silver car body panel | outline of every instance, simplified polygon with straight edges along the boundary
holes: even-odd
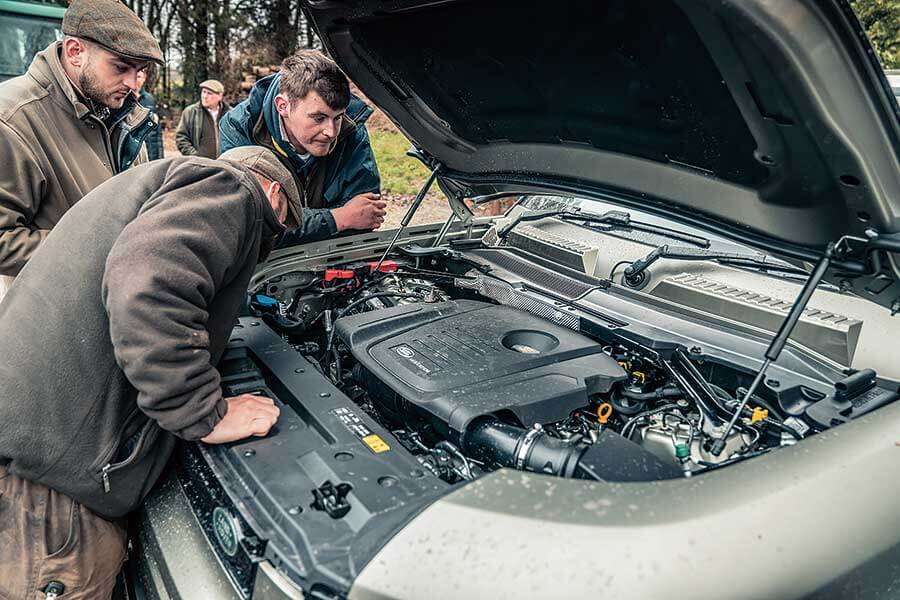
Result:
[[[756,459],[738,464],[706,477],[656,483],[589,483],[503,469],[469,484],[428,508],[390,541],[359,575],[348,597],[354,600],[417,600],[576,597],[634,599],[670,597],[717,600],[721,598],[799,598],[815,592],[817,598],[884,597],[884,590],[900,590],[900,511],[896,510],[900,487],[900,405],[894,404],[853,422]],[[892,567],[852,576],[857,566],[885,555]]]

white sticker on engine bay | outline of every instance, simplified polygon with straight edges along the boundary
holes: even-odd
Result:
[[[389,451],[391,447],[379,435],[373,432],[367,427],[359,416],[350,409],[345,407],[332,409],[329,414],[332,414],[372,452],[378,454]]]

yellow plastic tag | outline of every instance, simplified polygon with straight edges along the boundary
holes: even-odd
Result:
[[[755,407],[752,414],[751,419],[751,423],[756,423],[764,420],[768,418],[770,412],[766,409],[761,407]]]
[[[390,450],[390,446],[381,438],[376,434],[371,434],[362,438],[363,443],[372,450],[375,454],[386,452]]]

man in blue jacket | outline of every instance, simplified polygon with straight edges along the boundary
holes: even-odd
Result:
[[[155,160],[162,159],[164,155],[162,135],[162,128],[161,125],[149,131],[145,139],[145,144],[148,156],[148,160]],[[138,72],[136,97],[139,103],[158,117],[158,113],[156,101],[153,95],[144,88],[148,75],[147,70]]]
[[[260,145],[273,149],[294,174],[303,199],[303,221],[297,229],[286,234],[281,243],[287,245],[316,241],[333,237],[343,232],[372,230],[380,227],[384,219],[385,205],[380,196],[380,177],[364,124],[373,110],[351,93],[347,79],[334,62],[318,51],[304,49],[283,60],[280,72],[257,82],[247,99],[226,114],[219,124],[220,145],[223,152],[238,146]]]

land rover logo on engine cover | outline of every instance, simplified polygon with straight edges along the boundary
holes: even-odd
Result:
[[[213,512],[211,520],[215,535],[220,547],[225,554],[231,557],[237,555],[239,534],[237,526],[233,517],[222,507],[216,507]]]
[[[415,357],[415,352],[408,346],[400,346],[395,349],[397,354],[405,358],[409,359]]]

